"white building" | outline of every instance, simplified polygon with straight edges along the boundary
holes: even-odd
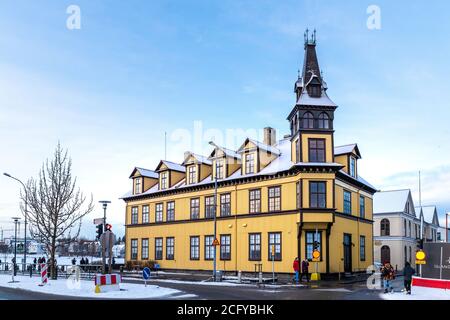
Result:
[[[389,261],[395,268],[399,270],[403,269],[406,260],[414,265],[415,255],[417,248],[417,241],[420,237],[421,216],[424,220],[423,227],[424,234],[423,238],[428,242],[433,242],[437,241],[437,235],[439,224],[436,207],[432,206],[414,207],[414,203],[409,189],[397,190],[379,192],[374,195],[374,260],[383,263]]]

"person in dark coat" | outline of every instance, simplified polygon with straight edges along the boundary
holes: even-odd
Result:
[[[302,261],[301,266],[302,272],[301,274],[300,281],[303,281],[303,276],[307,276],[306,277],[307,282],[309,282],[309,274],[308,270],[309,264],[309,262],[306,258]]]
[[[391,282],[394,278],[395,280],[395,272],[392,266],[389,262],[386,262],[381,271],[381,275],[383,278],[383,282],[385,290],[384,292],[386,293],[394,291],[393,290],[393,286],[392,288]]]
[[[294,260],[293,264],[293,268],[295,276],[295,278],[294,278],[296,283],[298,284],[299,282],[299,277],[300,265],[298,257],[297,256]]]
[[[411,287],[412,277],[415,273],[414,267],[413,269],[408,261],[405,263],[405,267],[403,271],[404,279],[404,286],[407,294],[411,295]]]
[[[76,265],[76,258],[73,258],[72,261],[72,265]]]

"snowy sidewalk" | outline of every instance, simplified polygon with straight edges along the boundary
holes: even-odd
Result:
[[[380,297],[385,300],[450,300],[450,290],[438,289],[422,287],[412,287],[411,295],[407,295],[405,292],[401,292],[387,293],[388,294],[380,293]]]
[[[186,294],[179,290],[161,287],[156,285],[147,285],[146,288],[143,284],[123,283],[120,284],[120,291],[115,291],[95,294],[95,290],[94,281],[81,280],[77,283],[67,279],[49,280],[48,284],[44,286],[39,286],[40,278],[36,277],[31,278],[27,276],[16,276],[14,280],[20,282],[8,283],[12,280],[11,275],[0,275],[0,287],[26,290],[39,293],[65,296],[69,296],[85,298],[110,299],[172,299],[187,298]]]

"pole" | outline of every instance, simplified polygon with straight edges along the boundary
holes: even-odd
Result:
[[[446,213],[446,226],[445,230],[446,234],[446,238],[444,239],[446,239],[446,243],[448,243],[448,217],[449,213]],[[2,237],[3,239],[3,236]]]
[[[214,186],[215,190],[214,195],[214,242],[217,238],[217,170],[215,173],[215,182]],[[217,250],[216,245],[214,245],[213,266],[213,281],[216,282],[216,273],[217,255]]]
[[[420,228],[420,239],[423,240],[423,214],[421,215]],[[422,276],[422,264],[420,264],[419,267],[419,274],[421,278]]]
[[[17,247],[17,224],[18,220],[16,219],[14,219],[15,229],[15,233],[14,250],[14,255],[13,272],[13,277],[16,276],[16,267]],[[13,280],[14,282],[14,277]]]
[[[105,249],[103,246],[103,242],[102,245],[102,260],[103,270],[103,274],[106,274],[106,254]],[[104,213],[103,226],[103,233],[106,234],[106,204],[103,204]]]
[[[273,278],[272,283],[275,284],[275,280],[274,265],[274,261],[275,249],[275,245],[272,245],[271,252],[272,250],[271,254],[272,252],[272,270]]]

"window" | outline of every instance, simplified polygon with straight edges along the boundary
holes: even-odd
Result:
[[[168,185],[168,174],[167,172],[163,172],[161,175],[161,188],[162,190],[167,189]]]
[[[230,260],[231,258],[231,235],[221,235],[220,240],[220,259],[223,260]]]
[[[408,236],[411,237],[412,235],[412,230],[410,229],[412,229],[411,225],[411,221],[408,221]]]
[[[254,190],[250,190],[249,194],[250,208],[250,213],[257,213],[261,212],[261,189],[256,189]]]
[[[141,254],[141,259],[143,260],[147,260],[149,257],[149,239],[142,239]]]
[[[273,259],[276,261],[280,261],[282,260],[281,241],[281,235],[280,231],[275,233],[269,233],[268,236],[269,239],[268,244],[268,260],[272,260],[272,253],[273,251],[274,255]]]
[[[162,222],[163,220],[163,203],[158,203],[157,205],[156,203],[155,218],[155,222]]]
[[[249,260],[252,261],[260,261],[261,259],[261,234],[259,233],[250,233],[249,236]]]
[[[281,187],[279,186],[275,186],[277,187],[270,187],[268,190],[269,207],[269,211],[280,211],[281,209]]]
[[[313,208],[326,208],[326,182],[310,182],[310,207]]]
[[[309,143],[309,162],[325,162],[325,139],[308,139]]]
[[[360,261],[364,261],[366,260],[365,247],[365,236],[360,236]]]
[[[166,260],[174,260],[174,251],[175,241],[174,237],[167,237],[166,240]]]
[[[413,248],[409,247],[409,260],[407,261],[411,262],[412,260],[412,249]]]
[[[205,260],[213,260],[214,258],[214,253],[215,247],[213,246],[214,236],[210,235],[209,236],[205,236],[205,245],[204,243],[205,249]]]
[[[163,238],[155,238],[155,260],[162,260],[163,258]]]
[[[380,225],[380,232],[381,236],[389,236],[390,234],[390,223],[388,219],[382,219]]]
[[[149,223],[149,207],[148,205],[144,205],[142,208],[142,223]]]
[[[365,218],[365,198],[364,196],[360,196],[359,201],[360,217],[361,218]]]
[[[314,128],[314,118],[312,114],[313,113],[307,112],[303,115],[302,122],[302,128],[306,129],[310,129]]]
[[[351,214],[352,209],[351,200],[351,192],[347,191],[344,190],[344,194],[343,192],[344,198],[344,213],[347,214]]]
[[[316,249],[322,252],[321,243],[322,232],[308,231],[306,233],[306,247],[305,251],[306,257],[308,260],[312,260],[313,256],[312,256],[314,249],[314,248],[316,244]],[[320,259],[321,259],[322,262],[322,256]]]
[[[221,216],[227,216],[231,215],[231,196],[228,192],[228,194],[224,194],[220,195],[221,209]]]
[[[205,218],[213,218],[215,214],[215,197],[213,196],[207,196],[209,197],[205,197]]]
[[[137,260],[138,252],[138,240],[136,239],[132,239],[131,242],[131,260]]]
[[[189,165],[188,172],[188,184],[193,184],[197,182],[196,177],[196,166],[194,165],[190,166]]]
[[[141,178],[135,178],[135,190],[134,188],[135,192],[133,193],[137,194],[142,192],[141,189]]]
[[[321,86],[316,84],[314,85],[311,84],[308,88],[309,89],[308,92],[311,97],[320,97],[321,95]]]
[[[190,259],[193,260],[199,260],[200,258],[200,237],[198,236],[191,236],[190,239]]]
[[[350,157],[350,175],[355,178],[356,176],[356,159],[354,157]]]
[[[173,201],[169,202],[167,202],[167,208],[166,217],[166,221],[174,221],[175,219],[175,202]]]
[[[407,222],[405,218],[404,223],[404,235],[406,238],[407,234]]]
[[[131,212],[131,224],[138,224],[138,207],[132,207]]]
[[[190,218],[193,219],[199,219],[200,217],[200,199],[198,198],[193,198],[195,199],[191,199],[190,208]]]
[[[329,129],[329,118],[327,114],[323,112],[319,115],[319,119],[318,124],[320,129]]]
[[[224,177],[224,160],[216,160],[216,178],[219,179],[223,179]]]
[[[297,209],[301,208],[301,182],[297,182],[296,185],[296,203]]]
[[[247,154],[245,158],[245,174],[250,174],[254,173],[254,154],[252,153],[248,154]]]

